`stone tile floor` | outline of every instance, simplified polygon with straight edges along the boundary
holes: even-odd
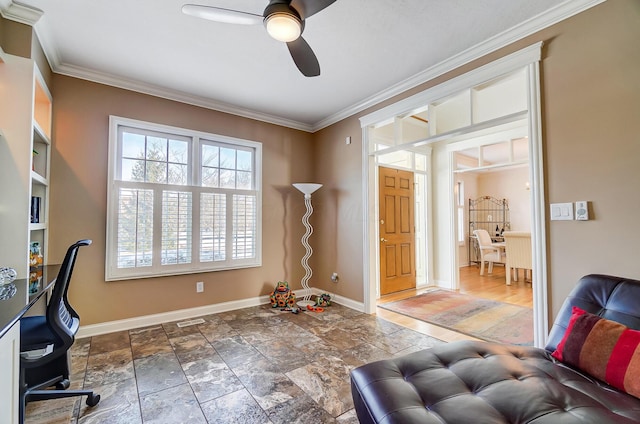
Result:
[[[362,364],[431,347],[444,342],[382,319],[334,304],[321,313],[305,311],[297,315],[272,308],[268,305],[203,316],[204,323],[180,328],[175,322],[76,340],[72,350],[71,388],[90,388],[101,395],[101,402],[94,408],[87,408],[84,397],[31,402],[27,405],[26,424],[47,423],[99,424],[172,423],[274,423],[358,423],[350,392],[349,371]]]

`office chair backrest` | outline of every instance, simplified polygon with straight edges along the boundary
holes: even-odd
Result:
[[[67,296],[70,281],[78,251],[81,246],[87,246],[91,244],[92,240],[80,240],[69,247],[57,276],[50,300],[47,306],[46,315],[47,322],[52,332],[58,336],[64,345],[70,346],[74,340],[74,336],[78,329],[79,325],[79,317],[76,311],[70,306]]]

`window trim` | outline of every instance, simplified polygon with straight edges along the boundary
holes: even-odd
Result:
[[[456,209],[457,215],[457,238],[458,246],[465,246],[467,238],[465,213],[466,211],[465,192],[464,181],[458,180],[455,184]]]
[[[106,225],[105,281],[116,281],[208,272],[258,267],[262,266],[262,143],[248,140],[133,119],[109,115],[109,138]],[[253,168],[254,190],[220,189],[232,198],[234,194],[256,194],[256,257],[251,259],[228,260],[221,264],[220,262],[194,263],[179,265],[172,265],[170,270],[160,272],[156,269],[142,272],[137,268],[120,269],[116,267],[117,257],[116,247],[118,222],[117,206],[118,202],[117,178],[120,174],[120,160],[122,152],[118,134],[120,126],[175,135],[181,138],[190,138],[189,157],[191,168],[187,186],[165,185],[169,190],[188,187],[195,194],[209,187],[201,187],[200,174],[200,159],[201,141],[228,144],[241,150],[250,149],[255,153]],[[194,261],[199,255],[199,249],[192,252]],[[226,240],[230,240],[234,237],[230,233]],[[193,228],[199,228],[194,219]],[[199,218],[199,211],[192,216]]]

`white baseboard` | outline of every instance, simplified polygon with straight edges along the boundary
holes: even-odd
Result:
[[[193,318],[201,316],[257,306],[269,303],[269,295],[259,297],[221,303],[204,306],[161,313],[131,318],[81,326],[76,336],[78,338],[90,337],[105,334],[149,326],[169,322]],[[357,302],[348,298],[331,294],[332,301],[347,307],[363,312],[365,305],[361,302]],[[326,292],[319,289],[310,289],[313,294],[320,294]],[[304,290],[295,290],[298,298],[303,297]]]
[[[451,283],[450,281],[440,280],[434,280],[434,283],[436,287],[438,287],[451,290]]]
[[[325,293],[329,293],[331,297],[332,302],[345,306],[360,312],[364,312],[364,303],[355,301],[354,300],[325,291],[313,287],[313,294],[318,295]]]
[[[265,295],[260,297],[220,303],[205,306],[179,310],[119,320],[81,326],[76,336],[77,338],[88,337],[115,332],[175,321],[186,319],[217,313],[225,312],[269,303],[269,296]]]

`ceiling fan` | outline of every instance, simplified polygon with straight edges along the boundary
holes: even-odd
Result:
[[[269,35],[275,39],[286,43],[292,58],[301,73],[307,77],[320,76],[320,68],[319,63],[313,51],[307,42],[301,36],[305,26],[305,19],[321,11],[335,2],[337,0],[270,0],[262,15],[210,6],[191,4],[185,4],[182,8],[183,13],[189,15],[218,22],[249,25],[264,24]]]

